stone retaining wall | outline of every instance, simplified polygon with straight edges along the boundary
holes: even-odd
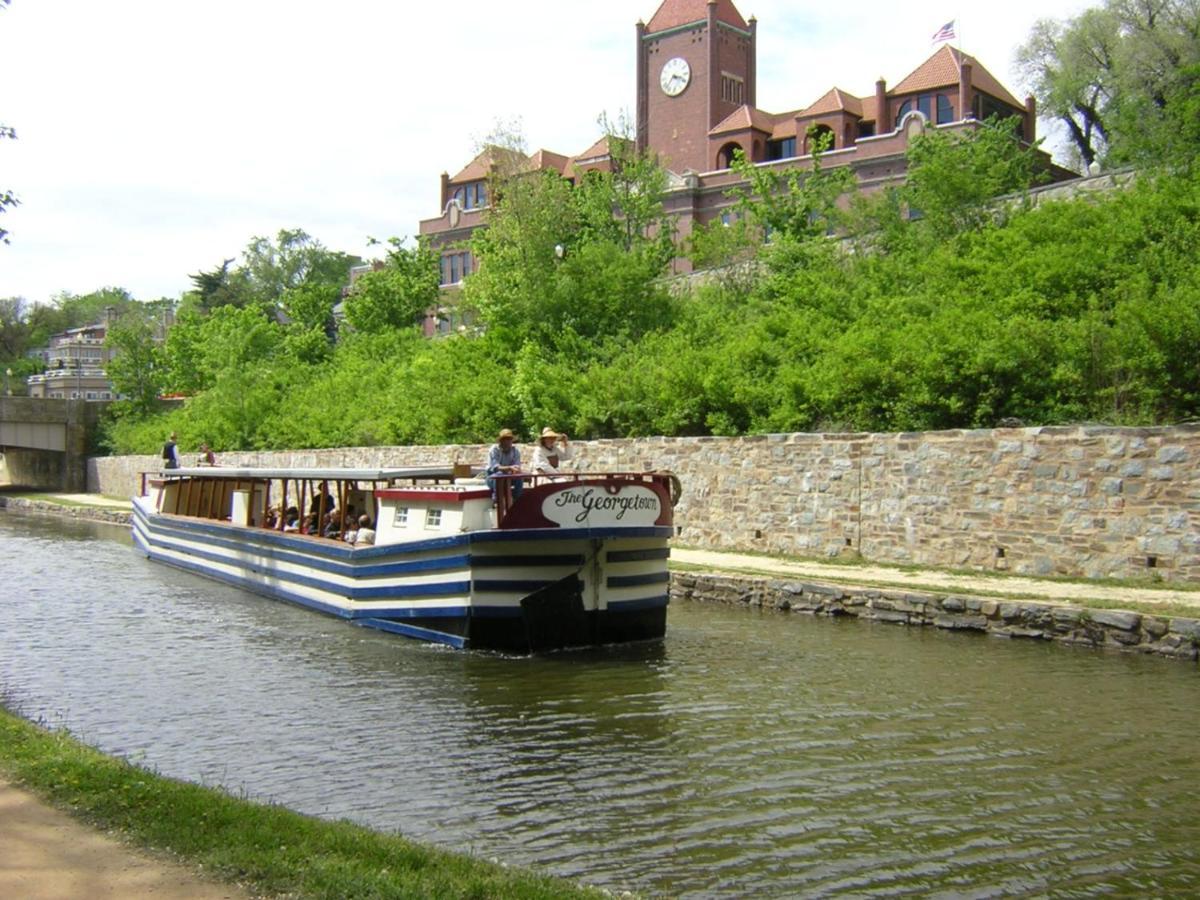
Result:
[[[110,509],[92,506],[68,506],[60,503],[36,500],[22,497],[7,497],[0,495],[0,509],[10,509],[30,514],[81,519],[103,522],[128,528],[131,522],[131,513],[126,510],[115,508]]]
[[[685,492],[676,513],[678,541],[689,546],[812,557],[852,554],[881,563],[1004,571],[1037,576],[1111,577],[1200,582],[1200,426],[1131,429],[1102,427],[1020,428],[900,434],[784,434],[729,438],[650,438],[578,442],[575,465],[581,469],[632,471],[667,468],[679,475]],[[290,466],[348,465],[369,467],[484,462],[487,446],[419,446],[219,455],[223,464]],[[140,471],[159,467],[155,456],[90,459],[89,490],[115,495],[136,493]]]
[[[1194,662],[1200,657],[1200,620],[1032,602],[822,584],[742,576],[674,572],[671,579],[671,601],[693,601],[757,607],[817,615],[848,616],[905,626],[931,626],[951,630],[979,632],[998,637],[1049,640],[1062,643],[1143,652]]]

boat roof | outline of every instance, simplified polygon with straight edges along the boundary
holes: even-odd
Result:
[[[350,468],[340,467],[318,468],[270,468],[214,466],[162,469],[159,474],[164,477],[196,477],[229,480],[258,480],[349,481],[381,482],[418,479],[430,480],[469,477],[463,474],[463,467],[448,466],[389,468]],[[477,467],[471,467],[471,475],[478,471]]]

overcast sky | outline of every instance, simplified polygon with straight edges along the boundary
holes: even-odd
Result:
[[[498,122],[518,122],[529,148],[577,155],[599,136],[597,117],[633,113],[636,21],[653,16],[658,0],[529,0],[505,3],[459,0],[416,4],[370,0],[14,0],[0,15],[0,121],[17,129],[18,141],[0,141],[0,187],[15,191],[23,205],[2,215],[12,245],[0,247],[0,295],[44,302],[62,290],[80,295],[105,286],[124,287],[141,300],[178,296],[192,285],[188,275],[238,256],[252,237],[298,226],[331,248],[371,257],[366,239],[415,234],[417,220],[438,215],[439,174],[461,169]],[[758,104],[768,112],[806,106],[835,85],[860,96],[872,94],[876,77],[895,84],[936,50],[929,38],[946,20],[957,20],[960,48],[975,56],[1021,100],[1027,94],[1013,66],[1014,52],[1039,17],[1067,18],[1092,4],[1075,0],[1011,0],[1005,3],[877,2],[835,4],[781,0],[735,0],[744,17],[758,17]]]

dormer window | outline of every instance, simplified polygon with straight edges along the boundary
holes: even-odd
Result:
[[[463,211],[482,208],[487,205],[487,194],[486,181],[470,182],[456,189],[453,195],[453,199]]]

